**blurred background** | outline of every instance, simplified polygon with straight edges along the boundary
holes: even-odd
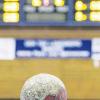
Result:
[[[48,59],[18,59],[10,61],[8,60],[0,61],[0,98],[7,98],[5,99],[11,98],[9,99],[19,98],[20,91],[26,79],[36,74],[43,73],[47,73],[55,75],[62,79],[66,86],[68,93],[69,100],[72,99],[79,100],[88,99],[92,99],[97,100],[95,99],[100,99],[99,90],[100,92],[100,76],[99,78],[100,73],[100,69],[95,67],[92,60],[90,59],[50,59],[46,58]],[[15,38],[19,38],[24,39],[22,38],[28,39],[32,38],[33,39],[49,39],[47,38],[56,39],[81,39],[79,38],[86,39],[91,39],[95,37],[100,37],[99,30],[83,29],[76,29],[58,28],[56,26],[56,29],[50,28],[45,28],[41,27],[43,28],[1,28],[0,31],[0,37],[3,38],[7,38],[11,37]]]
[[[73,0],[68,0],[70,1],[65,0],[66,2],[64,4],[64,0],[62,0],[60,4],[59,1],[55,0],[55,4],[54,6],[56,10],[56,11],[49,7],[44,10],[45,8],[42,8],[38,9],[41,5],[41,0],[37,3],[35,4],[33,0],[27,0],[27,3],[25,3],[25,7],[22,3],[24,0],[20,2],[22,5],[19,10],[18,8],[18,4],[19,0],[6,0],[2,1],[2,0],[0,2],[1,6],[0,19],[0,39],[14,38],[15,39],[34,39],[45,39],[43,40],[51,39],[55,40],[58,39],[65,40],[69,39],[73,40],[74,39],[91,40],[95,38],[99,38],[100,36],[100,22],[99,24],[100,18],[100,11],[99,13],[100,7],[98,5],[100,2],[99,0],[98,1],[97,3],[93,2],[92,1],[91,6],[87,5],[90,4],[90,0],[85,1],[87,2],[82,2],[82,0],[74,0],[78,2],[73,2]],[[60,78],[64,83],[66,87],[68,94],[68,100],[99,100],[100,98],[100,73],[99,62],[95,62],[90,58],[92,57],[86,58],[69,58],[63,59],[58,57],[55,59],[47,57],[45,58],[28,58],[26,57],[19,59],[16,58],[11,60],[8,59],[4,60],[1,56],[0,65],[0,99],[3,100],[14,100],[19,99],[21,89],[25,81],[28,78],[36,74],[43,73],[47,73],[52,74]],[[48,3],[44,2],[44,6],[48,6],[49,5],[48,0],[47,0],[47,2]],[[1,48],[0,49],[5,46],[7,50],[7,47],[1,43]],[[0,50],[0,55],[2,54],[3,56],[3,51]],[[67,14],[69,8],[71,13],[68,13],[68,17]],[[98,48],[100,48],[100,43],[98,43]],[[74,5],[75,4],[76,5],[74,10],[73,11]],[[14,2],[16,4],[8,4],[11,3]],[[22,9],[23,5],[24,8],[24,12]],[[4,7],[3,10],[2,12],[2,7]],[[97,60],[99,59],[100,58],[99,56]],[[59,6],[61,7],[63,8],[59,8]],[[28,6],[31,5],[32,7]],[[31,8],[33,7],[34,9]],[[81,26],[79,27],[76,26]]]

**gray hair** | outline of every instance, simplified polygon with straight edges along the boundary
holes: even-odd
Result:
[[[40,74],[36,75],[28,79],[25,83],[21,91],[20,98],[20,100],[44,100],[46,96],[51,95],[55,96],[61,88],[65,89],[65,87],[62,81],[58,78],[52,75],[46,74]]]

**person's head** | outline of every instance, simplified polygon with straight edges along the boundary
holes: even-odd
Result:
[[[25,83],[21,91],[20,98],[20,100],[67,100],[67,93],[64,85],[62,81],[58,78],[52,75],[46,74],[40,74],[36,75],[28,79]]]

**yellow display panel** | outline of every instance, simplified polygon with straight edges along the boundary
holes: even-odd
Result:
[[[90,10],[100,10],[100,1],[91,1],[90,4]]]
[[[87,20],[87,16],[82,12],[76,12],[75,15],[75,20],[78,21],[83,21]]]
[[[10,23],[11,22],[12,23],[19,22],[19,13],[4,13],[3,16],[3,22]]]
[[[7,12],[15,12],[19,11],[19,3],[17,2],[5,2],[3,8],[4,11]]]
[[[75,4],[75,9],[79,11],[84,10],[88,9],[87,8],[87,5],[85,4],[81,1],[77,1]]]
[[[56,6],[64,6],[65,4],[65,0],[54,0],[55,7]]]
[[[32,6],[35,7],[40,7],[42,4],[42,0],[32,0]]]
[[[90,21],[100,21],[100,12],[91,12],[90,15]]]

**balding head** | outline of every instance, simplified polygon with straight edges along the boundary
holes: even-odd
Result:
[[[52,75],[46,74],[38,74],[40,75],[36,75],[27,80],[24,85],[21,92],[20,99],[21,100],[67,100],[66,90],[64,85],[62,81],[56,77]]]

